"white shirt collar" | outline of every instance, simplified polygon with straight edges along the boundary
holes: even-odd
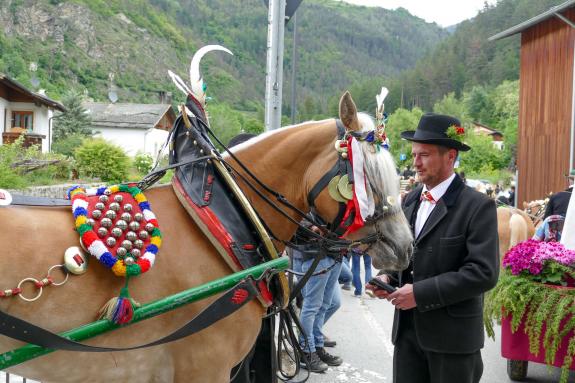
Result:
[[[422,193],[426,191],[429,191],[435,201],[439,201],[445,193],[455,177],[455,173],[453,173],[452,175],[445,180],[440,183],[430,190],[428,190],[426,185],[423,186],[423,189]]]

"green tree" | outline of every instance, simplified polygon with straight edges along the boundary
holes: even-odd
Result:
[[[423,114],[422,110],[418,108],[414,108],[410,110],[400,108],[391,114],[386,125],[386,133],[388,136],[390,143],[390,151],[394,157],[398,166],[403,167],[411,164],[411,145],[408,141],[401,139],[400,134],[404,131],[415,130],[418,124],[419,120]],[[405,155],[405,160],[401,161],[401,154]]]
[[[66,111],[54,118],[54,126],[53,137],[54,143],[72,135],[78,135],[87,137],[93,135],[90,127],[91,123],[91,120],[86,110],[82,104],[82,96],[74,91],[70,91],[65,96],[62,101],[66,109]]]
[[[130,162],[129,158],[121,148],[99,138],[97,139],[87,139],[75,152],[75,157],[78,169],[84,176],[100,178],[103,182],[121,182],[127,179]]]
[[[454,91],[445,96],[439,101],[434,105],[433,110],[435,113],[449,115],[458,118],[463,124],[467,124],[469,120],[465,104],[456,97]]]

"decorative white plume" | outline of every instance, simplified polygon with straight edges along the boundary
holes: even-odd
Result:
[[[205,104],[205,91],[204,82],[201,76],[200,69],[200,62],[205,54],[211,51],[223,51],[232,55],[234,54],[231,51],[224,47],[220,45],[208,45],[201,48],[196,52],[191,61],[190,68],[190,82],[192,93],[197,100],[204,106]]]
[[[384,101],[389,92],[387,88],[382,86],[380,94],[376,95],[377,107],[377,114],[376,118],[379,119],[383,118],[384,105]]]
[[[234,54],[225,47],[218,45],[208,45],[201,48],[196,52],[191,61],[189,73],[190,77],[190,86],[188,86],[182,78],[168,69],[168,74],[177,88],[187,96],[191,94],[205,107],[205,87],[200,71],[200,62],[205,54],[211,51],[223,51],[232,55]]]

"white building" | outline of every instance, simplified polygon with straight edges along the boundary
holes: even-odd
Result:
[[[54,110],[66,111],[63,105],[41,94],[35,93],[27,89],[22,85],[0,73],[0,129],[2,133],[0,140],[0,145],[6,143],[12,143],[22,135],[24,135],[24,146],[39,145],[42,152],[49,152],[52,133],[52,118]]]
[[[118,103],[114,104],[104,103],[85,102],[83,105],[92,121],[91,127],[97,137],[101,137],[121,147],[128,155],[133,156],[140,152],[146,153],[155,156],[166,140],[169,132],[176,118],[173,108],[168,104],[140,104]]]

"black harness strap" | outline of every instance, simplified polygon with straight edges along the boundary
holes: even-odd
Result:
[[[88,352],[107,352],[132,350],[150,347],[178,340],[203,330],[219,320],[227,317],[252,300],[259,294],[255,280],[250,278],[242,281],[229,290],[208,306],[195,317],[183,326],[172,333],[160,339],[146,344],[124,348],[116,348],[92,346],[73,341],[23,320],[0,311],[0,334],[25,342],[37,345],[47,349]],[[240,302],[234,302],[233,298],[240,289],[248,292],[247,298]]]

